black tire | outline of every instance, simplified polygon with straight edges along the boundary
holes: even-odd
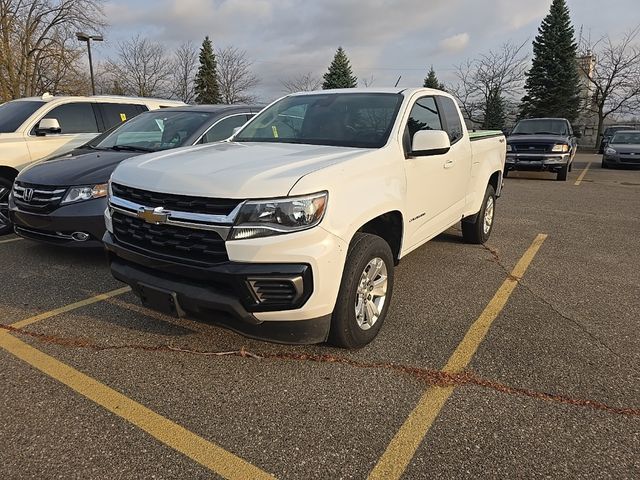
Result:
[[[384,322],[393,292],[394,266],[393,254],[387,242],[380,237],[372,234],[356,233],[349,247],[336,304],[333,313],[329,339],[329,343],[337,347],[350,349],[363,347],[372,341],[376,337]],[[377,258],[382,259],[387,273],[386,294],[378,317],[367,330],[360,326],[356,317],[356,304],[362,277],[370,263]],[[383,277],[377,275],[378,280]]]
[[[505,169],[503,172],[503,178],[507,178],[509,174],[509,170]]]
[[[462,231],[463,239],[466,243],[479,244],[485,243],[489,238],[492,231],[495,217],[495,199],[496,201],[495,191],[492,185],[488,185],[484,197],[480,211],[472,217],[462,220]],[[489,202],[491,201],[493,212],[488,230],[485,233],[485,216]]]
[[[0,177],[0,236],[9,234],[13,232],[13,226],[9,220],[8,205],[8,196],[11,191],[13,183],[12,181],[4,177]]]
[[[603,160],[605,159],[603,159],[601,164],[601,168],[606,169],[610,168],[609,164],[608,163]]]
[[[568,176],[568,172],[569,166],[568,164],[558,171],[557,176],[557,181],[566,181]]]

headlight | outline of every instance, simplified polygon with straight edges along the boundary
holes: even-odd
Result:
[[[506,147],[506,152],[512,152],[513,150],[511,145],[509,144],[507,144]]]
[[[250,201],[244,204],[236,220],[230,239],[249,239],[294,232],[311,228],[320,223],[326,210],[328,192],[321,192],[315,194],[297,197],[283,198],[279,199]]]
[[[557,144],[553,146],[552,151],[553,152],[560,152],[564,153],[569,152],[570,148],[569,145],[565,144]]]
[[[616,150],[610,147],[609,147],[605,149],[605,154],[608,155],[616,155]]]
[[[107,195],[107,183],[90,186],[83,186],[71,187],[63,199],[61,203],[64,204],[104,197]]]

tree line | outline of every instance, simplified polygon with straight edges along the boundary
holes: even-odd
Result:
[[[508,43],[456,66],[451,84],[440,82],[432,65],[425,77],[423,86],[447,91],[456,97],[465,117],[476,125],[486,128],[502,128],[516,118],[537,116],[564,117],[574,122],[583,114],[596,118],[600,135],[605,120],[611,116],[631,114],[640,108],[640,26],[630,30],[618,41],[606,35],[594,42],[577,39],[565,0],[553,0],[548,14],[543,20],[533,41],[533,59],[525,53],[528,42],[518,44]],[[106,27],[103,9],[104,0],[0,0],[0,101],[51,92],[57,94],[86,94],[91,90],[85,63],[85,47],[74,38],[77,31],[99,31]],[[246,51],[230,46],[215,48],[207,36],[198,50],[192,42],[182,44],[174,51],[168,51],[163,44],[139,35],[118,43],[115,56],[96,66],[97,91],[104,94],[171,97],[190,103],[245,103],[255,101],[254,89],[260,81],[252,71],[252,63]],[[373,76],[358,81],[344,49],[339,46],[326,72],[321,78],[309,71],[280,81],[285,93],[326,88],[352,88],[360,84],[366,87],[376,83]]]

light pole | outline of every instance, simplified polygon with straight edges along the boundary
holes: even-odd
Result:
[[[92,64],[91,45],[91,40],[96,41],[103,41],[103,36],[99,35],[90,35],[79,31],[76,35],[78,40],[86,42],[88,50],[88,55],[90,71],[91,82],[92,90],[92,94],[95,95],[95,86],[93,68]]]

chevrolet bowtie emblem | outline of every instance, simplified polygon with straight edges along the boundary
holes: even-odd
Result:
[[[163,207],[150,208],[146,207],[140,207],[137,213],[138,218],[143,219],[146,223],[157,224],[155,225],[166,223],[169,216],[169,213],[165,211]]]

